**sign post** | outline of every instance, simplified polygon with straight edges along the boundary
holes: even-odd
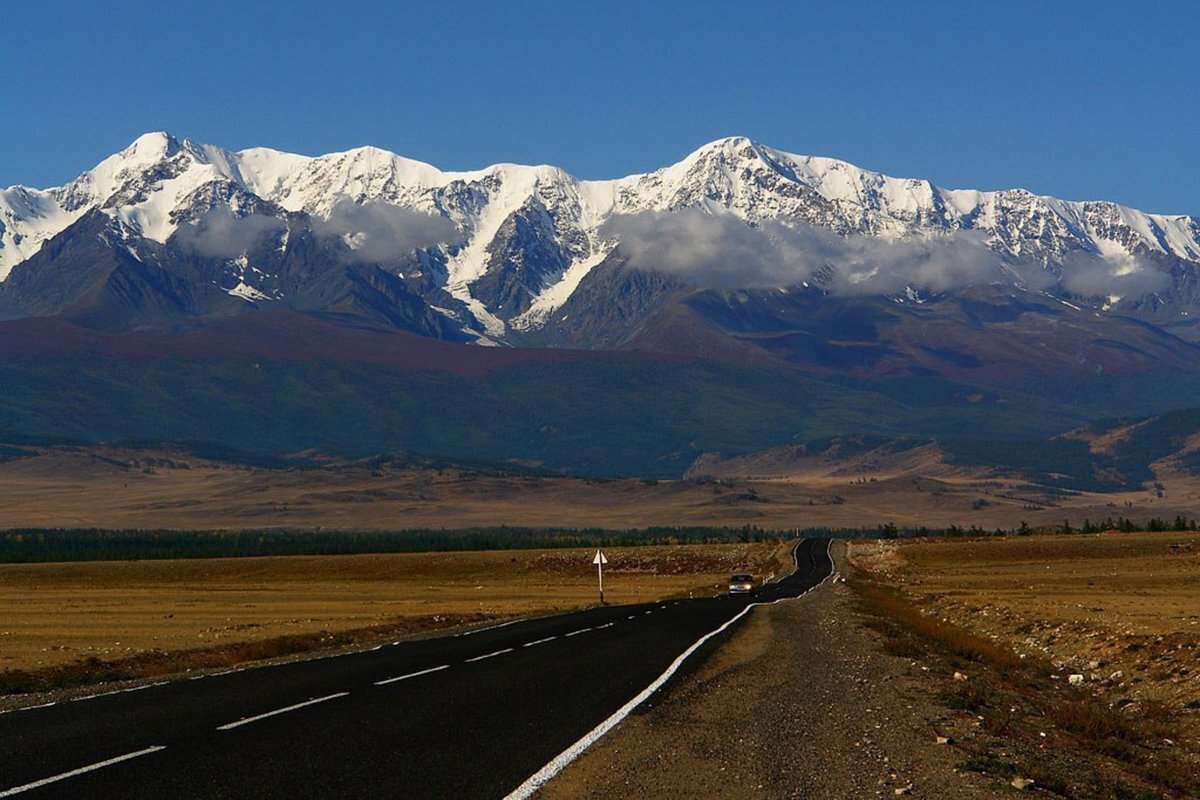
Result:
[[[597,566],[598,570],[599,588],[600,604],[604,605],[603,570],[603,566],[609,562],[602,552],[598,549],[592,563]]]

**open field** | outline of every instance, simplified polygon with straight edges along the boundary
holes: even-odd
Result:
[[[396,635],[511,616],[547,613],[594,605],[598,597],[591,550],[514,551],[0,565],[0,671],[47,669],[93,658],[109,662],[152,652],[216,648],[244,642],[269,642],[280,637],[375,629],[378,635]],[[755,544],[653,546],[607,550],[606,601],[627,604],[693,592],[716,592],[732,572],[745,569],[764,575],[783,571],[789,563],[789,545]]]
[[[1165,489],[1115,493],[1050,493],[1038,487],[974,470],[955,471],[942,466],[931,475],[878,470],[851,474],[826,468],[780,480],[605,480],[502,474],[496,471],[400,467],[359,463],[332,463],[313,469],[270,469],[239,466],[169,451],[63,448],[32,448],[38,455],[0,463],[0,528],[216,529],[315,528],[374,530],[510,526],[623,529],[654,526],[755,526],[777,529],[818,527],[873,528],[887,521],[901,526],[1015,528],[1024,520],[1031,526],[1073,524],[1120,515],[1143,521],[1151,517],[1195,516],[1200,504],[1200,478],[1179,475],[1165,481]]]
[[[925,539],[850,543],[853,563],[890,580],[944,616],[1008,642],[1020,652],[1043,654],[1074,671],[1107,675],[1123,667],[1128,680],[1138,679],[1138,692],[1154,692],[1200,700],[1200,534],[1190,532],[993,537],[966,541]]]
[[[867,583],[857,586],[869,603],[901,626],[937,642],[958,660],[967,676],[950,695],[956,707],[972,710],[992,733],[1009,742],[1027,733],[1025,768],[1037,766],[1048,752],[1036,726],[1058,725],[1072,747],[1083,743],[1152,782],[1188,793],[1200,785],[1200,534],[1188,532],[1001,537],[997,538],[850,542],[849,561]],[[974,753],[975,763],[993,763],[995,747]]]

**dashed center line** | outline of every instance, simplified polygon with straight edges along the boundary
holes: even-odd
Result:
[[[594,629],[590,627],[588,628],[581,629],[564,634],[564,638],[574,636],[586,632],[593,630]]]
[[[602,625],[596,627],[596,631],[597,630],[603,629],[611,627],[615,625],[615,622],[611,622],[606,624]]]
[[[350,692],[342,692],[314,699],[275,710],[251,717],[241,719],[232,723],[220,726],[216,730],[228,730],[270,717],[299,709],[308,706],[347,696]]]
[[[559,637],[556,636],[552,636],[526,643],[522,647],[529,647],[544,643],[555,640]]]
[[[0,798],[12,796],[56,782],[110,766],[118,763],[166,749],[165,746],[152,746],[139,751],[130,753],[57,775],[5,790],[0,792]]]
[[[409,679],[446,669],[451,665],[442,665],[440,666],[419,671],[375,682],[377,686],[385,685]]]
[[[507,653],[512,652],[514,648],[508,648],[472,658],[465,659],[464,663],[467,663],[479,661],[501,655]]]

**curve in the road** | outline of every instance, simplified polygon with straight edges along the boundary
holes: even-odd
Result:
[[[558,774],[607,733],[618,725],[657,691],[675,674],[685,661],[711,639],[725,631],[739,621],[755,607],[772,604],[795,598],[785,597],[767,601],[750,603],[733,617],[699,639],[678,656],[665,671],[648,686],[603,722],[557,756],[508,795],[505,800],[525,800],[533,795],[546,783]],[[832,575],[826,575],[818,584],[803,591],[794,597],[801,597],[816,589]]]
[[[355,653],[274,666],[232,671],[203,680],[178,680],[0,715],[0,797],[171,797],[175,799],[233,797],[523,797],[632,710],[687,666],[688,658],[730,628],[754,606],[801,595],[823,581],[833,569],[824,541],[806,540],[795,547],[796,572],[762,589],[754,601],[726,596],[626,606],[608,606],[557,616],[516,621],[455,635],[392,644]]]

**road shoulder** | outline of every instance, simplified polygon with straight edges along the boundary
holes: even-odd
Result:
[[[544,787],[538,798],[712,797],[733,798],[858,798],[876,796],[987,798],[1005,793],[985,777],[955,769],[956,752],[937,742],[932,722],[942,712],[911,661],[885,654],[878,636],[860,623],[852,593],[842,582],[830,582],[801,599],[758,608],[690,676],[662,696],[654,698]]]

